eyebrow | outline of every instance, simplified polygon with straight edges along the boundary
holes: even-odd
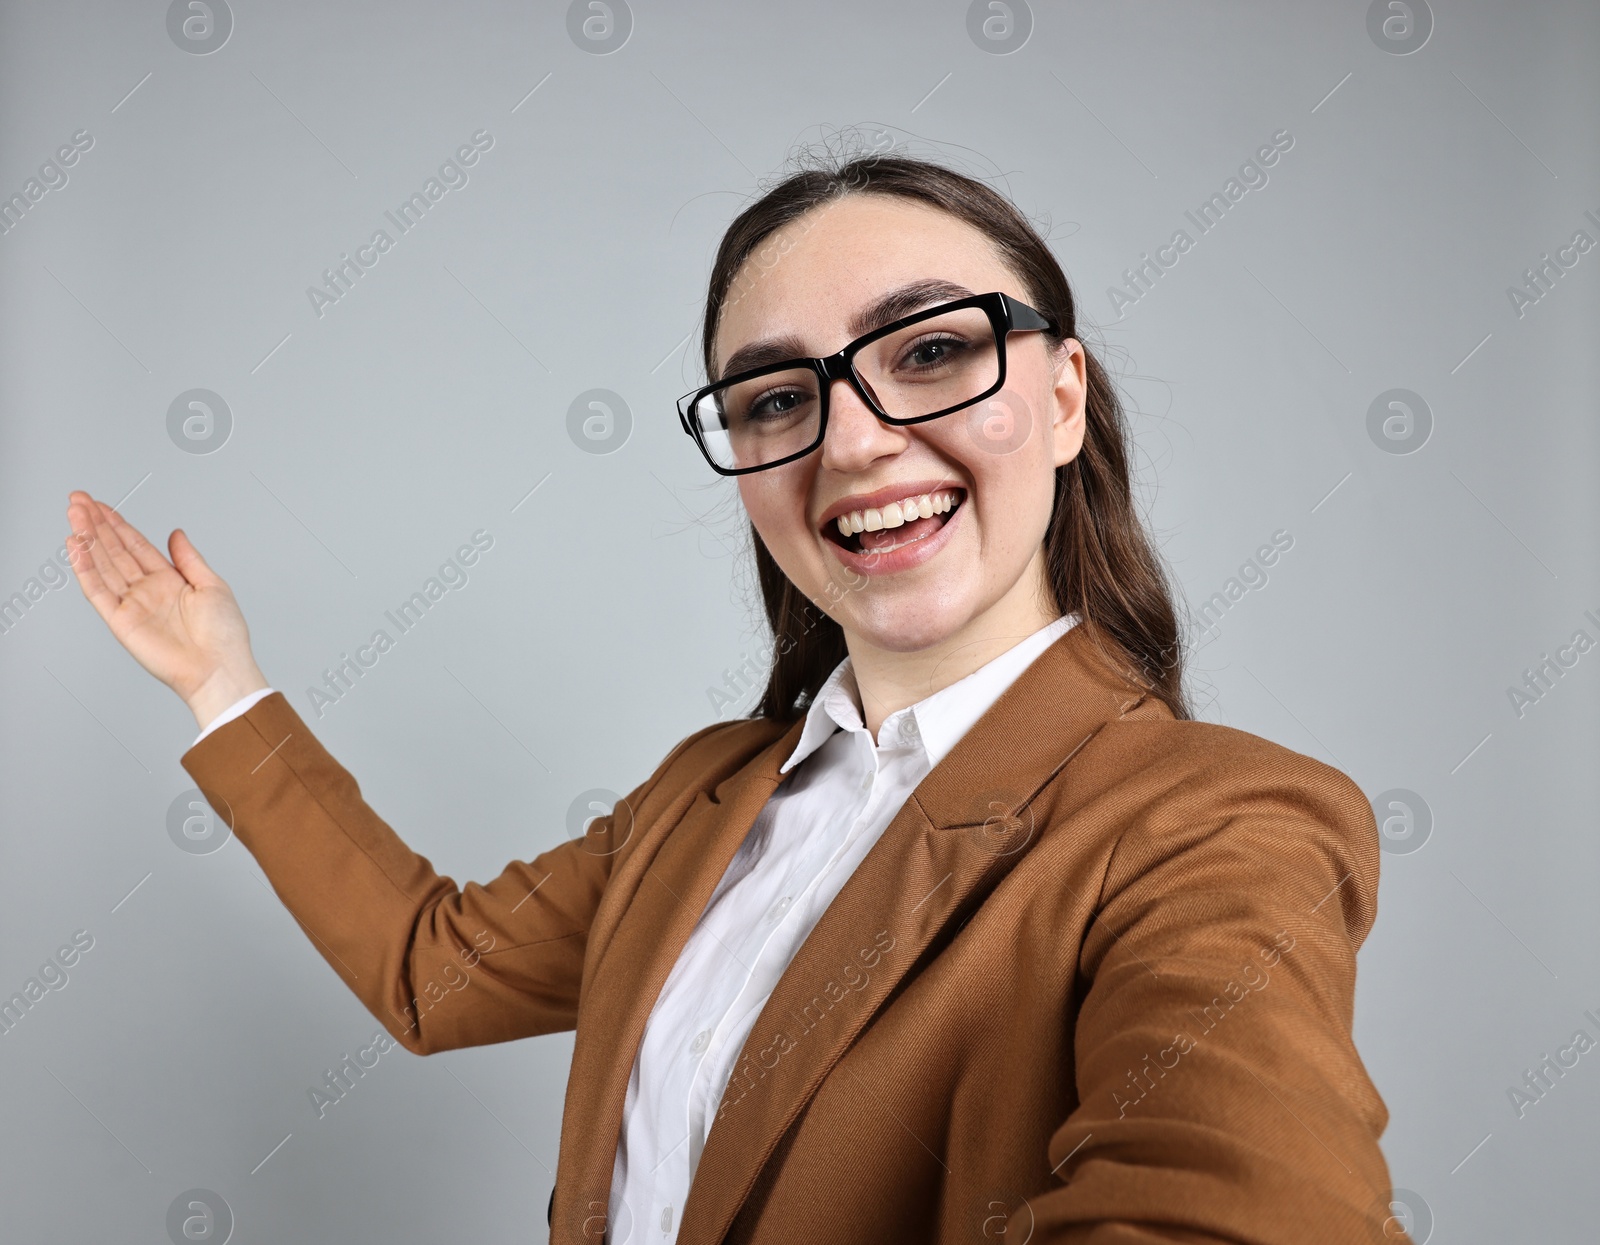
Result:
[[[910,314],[936,304],[973,296],[973,292],[960,284],[942,279],[930,278],[907,283],[884,294],[858,312],[849,322],[848,329],[852,340]],[[730,355],[719,375],[711,378],[712,382],[766,365],[806,357],[806,347],[799,337],[792,333],[759,339],[741,347]]]

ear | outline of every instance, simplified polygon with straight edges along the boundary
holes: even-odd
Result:
[[[1052,420],[1051,430],[1054,464],[1059,467],[1073,460],[1081,450],[1086,430],[1087,356],[1082,344],[1075,338],[1066,338],[1056,347],[1052,357],[1054,381],[1051,406]]]

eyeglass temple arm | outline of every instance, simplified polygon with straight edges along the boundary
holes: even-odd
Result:
[[[1036,311],[1032,307],[1013,298],[1008,295],[1002,294],[1012,330],[1043,330],[1056,331],[1054,322]]]

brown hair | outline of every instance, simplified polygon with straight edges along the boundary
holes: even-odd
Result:
[[[1119,395],[1107,373],[1086,346],[1086,436],[1077,457],[1056,469],[1053,514],[1044,539],[1048,584],[1059,610],[1078,613],[1107,657],[1167,705],[1180,720],[1192,717],[1182,685],[1183,645],[1165,572],[1136,510],[1131,491],[1128,430]],[[938,164],[910,156],[869,154],[846,159],[834,157],[785,177],[735,218],[722,238],[710,276],[703,334],[703,358],[708,377],[715,378],[714,340],[735,276],[768,237],[814,208],[853,192],[896,196],[941,209],[983,232],[1024,286],[1025,301],[1052,318],[1062,331],[1045,335],[1051,348],[1077,333],[1074,298],[1064,273],[1044,240],[1010,200],[978,180]],[[754,715],[785,722],[797,717],[847,651],[842,628],[796,589],[750,526],[759,583],[774,643],[770,678]],[[764,248],[756,264],[767,263],[773,248]]]

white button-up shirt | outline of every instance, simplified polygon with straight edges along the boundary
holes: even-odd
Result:
[[[728,866],[655,1002],[631,1071],[609,1198],[607,1239],[619,1245],[673,1245],[685,1198],[726,1085],[749,1032],[779,979],[828,906],[917,786],[1025,669],[1078,619],[1070,613],[1041,628],[970,675],[883,720],[876,743],[865,727],[851,660],[847,657],[828,677],[809,708],[798,744],[779,770],[785,774]],[[200,739],[271,693],[271,688],[250,694],[208,723]]]
[[[1077,621],[1069,614],[1040,629],[972,674],[883,720],[876,744],[864,724],[852,663],[847,657],[826,680],[808,710],[799,743],[780,769],[784,776],[729,864],[656,1000],[631,1072],[609,1198],[607,1239],[620,1245],[671,1245],[695,1169],[739,1052],[777,982],[818,920],[914,789],[1035,658]]]

